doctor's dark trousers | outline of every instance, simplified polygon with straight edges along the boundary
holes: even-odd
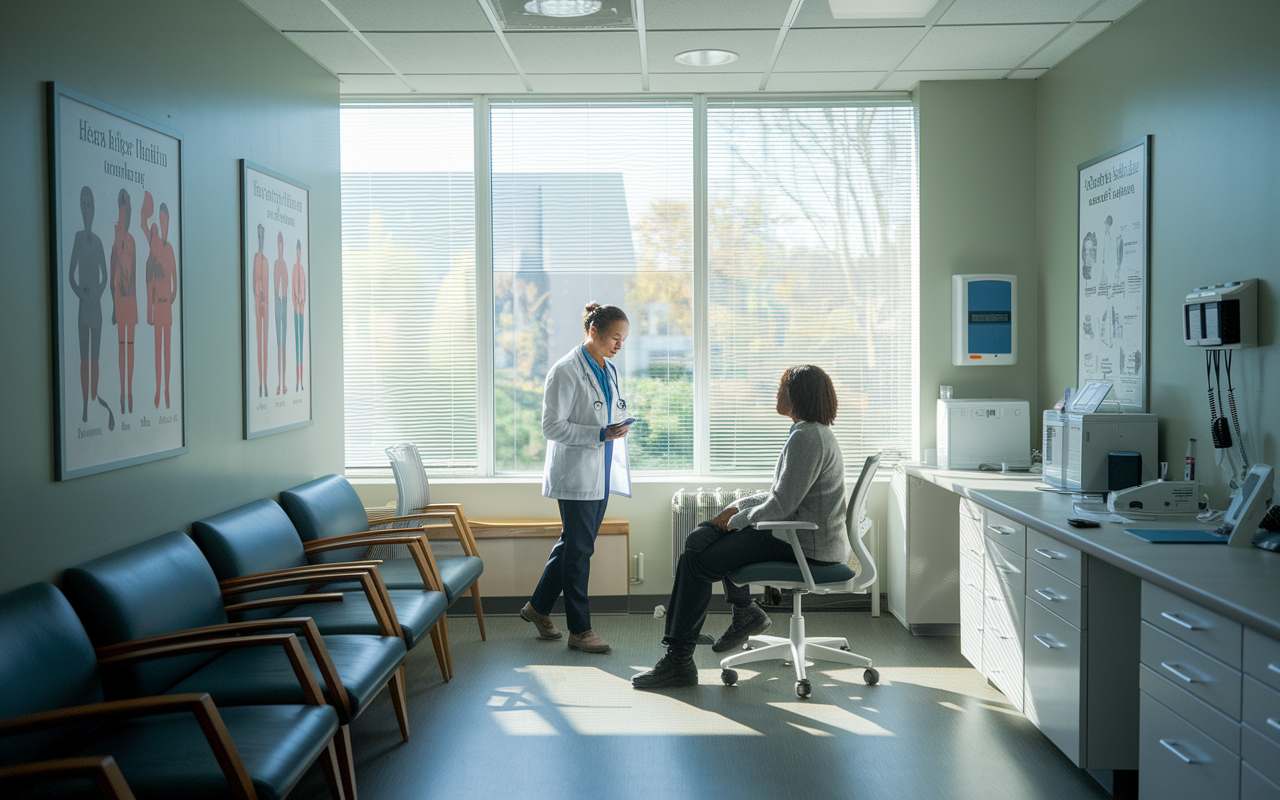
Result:
[[[562,524],[562,534],[552,549],[541,578],[530,600],[533,609],[542,614],[550,614],[556,599],[563,592],[568,626],[570,634],[579,634],[591,629],[588,590],[591,558],[594,552],[595,540],[607,509],[613,445],[612,441],[605,444],[605,490],[603,499],[587,501],[558,500]]]

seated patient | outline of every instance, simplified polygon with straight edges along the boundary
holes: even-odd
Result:
[[[811,564],[826,565],[845,562],[851,553],[846,530],[847,495],[841,449],[830,427],[836,416],[837,400],[831,378],[818,366],[806,365],[789,368],[782,377],[777,394],[776,411],[794,422],[778,459],[770,491],[742,499],[690,534],[678,564],[663,639],[667,652],[652,669],[632,677],[633,687],[643,689],[695,685],[699,677],[692,658],[711,597],[712,584],[747,564],[770,561],[795,561],[793,550],[787,542],[753,526],[758,522],[796,520],[815,523],[818,529],[798,531],[801,548]],[[726,596],[734,606],[733,623],[712,649],[720,653],[740,645],[749,637],[770,628],[769,617],[751,601],[748,586],[736,586],[725,580]]]

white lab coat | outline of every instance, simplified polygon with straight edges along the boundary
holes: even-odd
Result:
[[[542,430],[548,444],[544,470],[543,495],[548,498],[570,500],[599,500],[605,497],[604,476],[605,443],[600,440],[600,430],[608,424],[609,410],[604,403],[605,398],[580,346],[576,347],[554,365],[547,375],[544,392]],[[632,496],[627,441],[624,437],[614,440],[609,492],[628,497]],[[613,423],[620,422],[628,418],[619,385],[616,367],[606,359],[606,371],[613,388]]]

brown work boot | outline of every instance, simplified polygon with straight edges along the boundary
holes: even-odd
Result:
[[[554,625],[550,617],[539,613],[527,602],[519,613],[521,618],[534,624],[540,638],[556,640],[562,638],[562,634]]]
[[[611,653],[611,646],[590,629],[578,634],[571,634],[568,640],[568,646],[585,652],[607,654]]]

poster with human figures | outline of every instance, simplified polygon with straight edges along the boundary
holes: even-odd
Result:
[[[56,478],[65,480],[181,454],[187,451],[184,361],[182,230],[182,134],[50,82],[48,88],[51,225],[53,229],[54,373],[57,437]]]
[[[309,271],[309,186],[242,159],[242,223],[244,347],[245,439],[252,439],[312,424]]]
[[[1149,181],[1151,136],[1146,137],[1078,166],[1078,211],[1077,264],[1079,293],[1078,316],[1078,386],[1089,380],[1112,381],[1115,394],[1126,411],[1146,412],[1148,383],[1147,352],[1148,321]]]

